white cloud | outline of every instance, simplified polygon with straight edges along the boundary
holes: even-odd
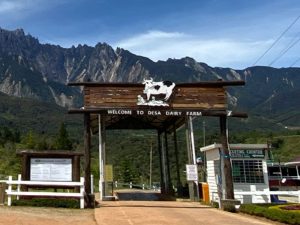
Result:
[[[50,0],[52,1],[46,0],[0,0],[0,16],[13,17],[15,16],[20,17],[24,16],[31,13],[32,12],[38,11],[42,9],[48,9],[58,4],[62,4],[68,0]]]
[[[169,33],[161,31],[148,31],[148,32],[134,36],[130,38],[119,41],[112,46],[116,47],[120,47],[128,50],[136,54],[148,57],[155,61],[160,60],[165,60],[169,58],[181,58],[187,56],[195,58],[198,62],[204,62],[212,66],[232,67],[237,69],[251,66],[257,56],[272,43],[272,40],[263,41],[239,40],[215,38],[207,39],[182,33],[174,32]]]
[[[2,0],[0,2],[0,13],[8,13],[13,11],[22,9],[23,5],[24,7],[24,2],[20,1],[16,1]]]

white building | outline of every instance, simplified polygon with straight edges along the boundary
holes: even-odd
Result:
[[[232,170],[235,199],[239,200],[243,203],[271,203],[270,196],[266,195],[249,194],[249,192],[255,193],[255,191],[269,191],[269,187],[267,167],[268,151],[269,149],[267,144],[231,144],[229,145]],[[206,157],[207,179],[209,190],[210,200],[218,202],[220,198],[224,200],[223,194],[225,191],[224,178],[222,162],[221,152],[222,145],[217,143],[200,148],[200,151],[205,153]],[[244,194],[240,192],[248,192],[248,194]]]

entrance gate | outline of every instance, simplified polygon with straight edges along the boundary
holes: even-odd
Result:
[[[151,129],[157,131],[158,149],[160,160],[161,186],[161,193],[170,195],[171,189],[169,160],[168,157],[168,148],[166,144],[162,147],[163,139],[167,144],[167,133],[174,133],[174,138],[176,141],[176,130],[181,126],[186,125],[187,147],[189,164],[196,164],[194,137],[193,130],[192,117],[199,116],[211,116],[220,118],[221,142],[223,145],[224,164],[225,182],[226,198],[233,199],[233,189],[231,167],[228,149],[226,130],[226,125],[227,117],[247,117],[247,113],[241,113],[228,111],[227,106],[227,96],[226,87],[230,86],[245,85],[244,81],[221,81],[175,84],[169,81],[159,82],[155,82],[152,79],[144,80],[143,84],[125,83],[94,83],[90,82],[76,83],[68,83],[72,86],[83,86],[84,100],[84,106],[79,109],[70,109],[69,113],[84,114],[84,137],[85,159],[84,167],[85,175],[85,190],[86,196],[85,200],[87,207],[93,207],[93,195],[91,194],[90,177],[90,150],[91,132],[95,133],[99,133],[99,153],[100,175],[100,196],[102,195],[104,188],[105,142],[105,131],[108,129]],[[195,185],[190,185],[190,193],[196,193]],[[175,142],[175,153],[177,147]]]

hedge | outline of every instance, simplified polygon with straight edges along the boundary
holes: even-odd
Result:
[[[27,206],[42,207],[46,207],[65,208],[80,208],[79,205],[79,201],[74,199],[54,199],[36,198],[32,198],[34,199],[29,199],[13,200],[12,203],[13,206]]]
[[[292,225],[296,225],[300,224],[300,211],[298,210],[286,210],[279,208],[285,205],[275,205],[277,206],[272,205],[268,206],[264,204],[265,205],[255,204],[242,204],[240,208],[240,212],[246,213],[252,215],[264,217],[269,219],[283,223],[292,224]]]

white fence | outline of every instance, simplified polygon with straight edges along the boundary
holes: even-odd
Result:
[[[252,203],[269,203],[267,202],[271,199],[269,198],[271,195],[282,196],[292,196],[296,198],[299,204],[300,202],[300,190],[296,191],[270,191],[264,190],[266,191],[234,191],[235,198],[238,200],[241,200],[242,203],[244,203],[243,198],[243,196],[248,196],[251,200]],[[220,202],[219,201],[218,192],[212,192],[212,201]],[[264,199],[268,199],[267,201],[263,202],[262,200],[264,195],[266,198]]]
[[[83,209],[84,207],[84,178],[82,177],[80,178],[80,182],[61,182],[39,181],[22,181],[20,176],[19,175],[18,180],[12,180],[12,176],[9,176],[8,180],[5,182],[8,184],[8,188],[6,191],[6,193],[8,197],[8,206],[11,206],[11,199],[13,195],[17,196],[17,200],[20,196],[36,196],[63,197],[67,197],[80,198],[80,208]],[[42,186],[47,187],[80,187],[80,192],[78,193],[62,192],[51,192],[29,191],[21,191],[20,188],[21,185],[35,186],[40,187]],[[17,185],[17,189],[13,191],[13,185]]]
[[[296,191],[246,191],[248,192],[240,191],[236,191],[234,192],[235,196],[239,196],[237,195],[244,196],[251,196],[252,198],[252,203],[257,202],[256,200],[258,196],[267,196],[274,195],[289,196],[293,196],[298,198],[298,203],[300,203],[300,190]]]

